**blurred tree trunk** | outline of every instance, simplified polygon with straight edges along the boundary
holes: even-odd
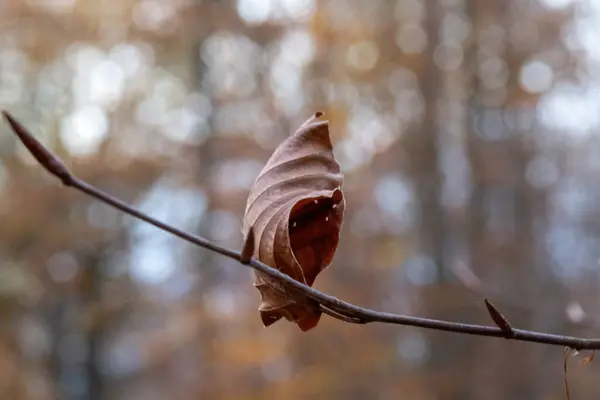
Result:
[[[526,129],[518,126],[523,117],[534,118],[534,109],[528,106],[518,82],[519,70],[525,60],[513,48],[507,37],[512,21],[511,10],[519,8],[519,2],[488,4],[471,1],[470,6],[474,30],[474,43],[478,43],[473,50],[472,69],[477,72],[487,57],[497,57],[505,63],[510,78],[502,90],[506,90],[503,100],[495,106],[496,101],[490,99],[500,95],[498,89],[487,89],[481,79],[476,79],[476,90],[471,101],[468,145],[472,176],[472,195],[468,213],[470,217],[469,230],[469,242],[471,266],[482,279],[486,288],[493,288],[499,297],[497,306],[502,307],[502,299],[513,301],[529,311],[517,314],[513,312],[510,320],[515,325],[542,331],[556,331],[557,325],[540,303],[532,300],[556,293],[555,301],[560,297],[560,285],[557,286],[547,263],[544,250],[539,248],[541,238],[545,233],[543,221],[546,214],[546,195],[544,191],[533,189],[526,177],[527,167],[535,155]],[[550,372],[543,367],[549,363],[542,360],[550,349],[535,347],[525,356],[519,373],[509,370],[502,374],[504,383],[500,384],[496,378],[481,376],[481,385],[474,385],[474,396],[492,395],[486,387],[493,384],[506,388],[503,394],[497,393],[499,397],[545,398],[544,391],[549,389],[544,377]],[[508,366],[513,362],[504,350],[495,345],[482,343],[477,353],[484,352],[501,364]],[[487,34],[488,41],[493,29],[497,30],[500,53],[484,48]],[[516,127],[509,127],[506,122],[511,118]],[[506,309],[505,314],[517,310]],[[531,373],[524,373],[523,369],[529,369]],[[489,133],[494,129],[493,138]],[[553,301],[554,306],[561,303]]]
[[[92,315],[93,319],[87,328],[81,327],[82,316],[89,315],[88,310],[101,310],[101,287],[102,277],[100,269],[101,260],[97,257],[104,253],[100,251],[80,255],[80,263],[85,269],[81,284],[58,286],[55,299],[50,305],[48,315],[52,341],[50,360],[50,364],[57,383],[56,390],[58,398],[68,400],[99,400],[103,398],[103,379],[98,366],[100,345],[103,338],[103,317],[96,318],[99,314]]]
[[[99,315],[91,323],[87,331],[87,360],[85,361],[88,381],[86,398],[90,400],[103,400],[104,385],[103,377],[99,368],[99,363],[101,359],[100,354],[104,337],[104,315]],[[82,258],[81,265],[85,266],[87,275],[84,280],[82,292],[86,309],[103,310],[102,291],[102,282],[103,278],[102,265],[102,261],[98,257],[103,252],[85,252],[88,254],[82,254]]]
[[[418,130],[412,133],[413,137],[410,141],[408,153],[416,188],[419,218],[418,237],[420,253],[431,260],[434,264],[437,274],[437,282],[442,284],[449,278],[444,256],[445,220],[440,200],[442,177],[440,171],[438,146],[439,136],[439,129],[438,120],[439,112],[438,105],[440,101],[442,73],[434,61],[434,52],[439,42],[440,8],[437,0],[426,1],[426,12],[425,29],[427,33],[428,43],[425,55],[424,69],[418,72],[419,83],[425,103],[425,114],[423,122]]]
[[[411,133],[407,141],[406,146],[410,161],[411,174],[415,185],[418,217],[417,238],[418,256],[434,266],[436,274],[435,280],[430,285],[436,290],[421,290],[422,297],[421,301],[423,313],[429,317],[451,318],[452,314],[449,310],[455,302],[448,297],[446,285],[450,277],[445,255],[446,235],[445,217],[441,202],[441,194],[443,179],[440,169],[440,152],[438,146],[442,136],[448,133],[442,131],[439,123],[440,111],[439,106],[445,93],[443,83],[445,79],[445,72],[436,65],[434,53],[440,42],[440,34],[439,29],[443,15],[443,5],[437,0],[425,1],[425,29],[428,41],[423,57],[422,68],[417,74],[425,106],[425,115],[420,128]],[[452,346],[448,346],[448,342],[443,333],[430,331],[424,333],[429,343],[429,356],[425,367],[433,374],[448,370],[450,365],[460,365],[459,353],[461,338],[452,337]],[[450,399],[455,398],[456,385],[445,378],[430,389],[434,394]]]

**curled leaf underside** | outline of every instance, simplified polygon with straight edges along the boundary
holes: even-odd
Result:
[[[291,136],[279,145],[257,178],[249,194],[245,214],[243,232],[246,238],[252,230],[254,246],[253,257],[303,283],[312,286],[318,274],[330,264],[338,244],[345,204],[342,190],[343,176],[333,154],[328,122],[318,120],[322,113],[316,113]],[[311,329],[318,323],[321,313],[317,304],[302,296],[296,296],[285,287],[265,274],[255,270],[255,287],[260,291],[262,299],[259,309],[264,326],[269,326],[283,317],[294,322],[304,331]]]

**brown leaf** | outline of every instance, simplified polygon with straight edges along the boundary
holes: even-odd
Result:
[[[591,354],[588,356],[584,357],[583,362],[582,360],[583,365],[587,365],[589,364],[593,361],[595,353],[595,350],[592,350]]]
[[[245,238],[252,229],[254,237],[253,257],[303,283],[312,286],[318,274],[331,263],[338,243],[345,205],[342,189],[343,176],[333,154],[329,133],[328,121],[318,121],[322,114],[318,112],[308,120],[291,136],[278,146],[256,180],[250,192],[246,208],[243,231]],[[318,324],[321,313],[316,302],[294,294],[279,282],[256,270],[255,287],[261,292],[262,300],[259,309],[264,326],[269,326],[283,317],[294,322],[305,332]]]

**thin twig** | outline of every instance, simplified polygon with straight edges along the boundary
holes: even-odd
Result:
[[[275,279],[320,304],[321,309],[329,315],[347,322],[362,323],[378,322],[472,335],[503,338],[552,345],[564,346],[574,349],[600,349],[600,339],[589,339],[545,333],[511,328],[513,334],[507,338],[506,330],[496,327],[461,323],[402,315],[377,311],[361,307],[332,296],[305,285],[285,274],[253,258],[249,260],[238,251],[226,248],[199,236],[192,235],[153,218],[133,208],[122,201],[90,185],[74,176],[59,159],[34,138],[24,127],[6,112],[2,112],[15,132],[34,156],[46,170],[59,178],[65,185],[81,191],[123,212],[157,227],[193,244],[235,260]]]
[[[563,376],[565,391],[565,398],[566,400],[570,400],[571,399],[570,394],[570,392],[568,380],[568,359],[570,355],[571,355],[573,350],[569,347],[565,347],[564,351],[563,368]]]

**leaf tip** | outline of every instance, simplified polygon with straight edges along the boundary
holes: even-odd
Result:
[[[585,357],[582,362],[584,364],[582,365],[587,365],[591,363],[594,360],[595,350],[592,350],[592,353],[588,356]]]
[[[312,125],[314,125],[320,127],[324,127],[328,130],[328,121],[326,120],[320,120],[324,115],[324,113],[320,111],[317,111],[311,115],[299,128],[296,132],[297,133],[302,131]]]
[[[343,193],[341,186],[336,188],[335,188],[332,194],[332,201],[334,205],[338,205],[340,203],[344,200]]]
[[[321,314],[320,312],[313,312],[315,313],[310,313],[305,316],[301,319],[295,321],[298,326],[302,332],[306,332],[315,328],[320,320]]]
[[[261,312],[261,319],[263,323],[263,326],[266,328],[270,326],[281,319],[283,317],[274,314],[270,312]]]

